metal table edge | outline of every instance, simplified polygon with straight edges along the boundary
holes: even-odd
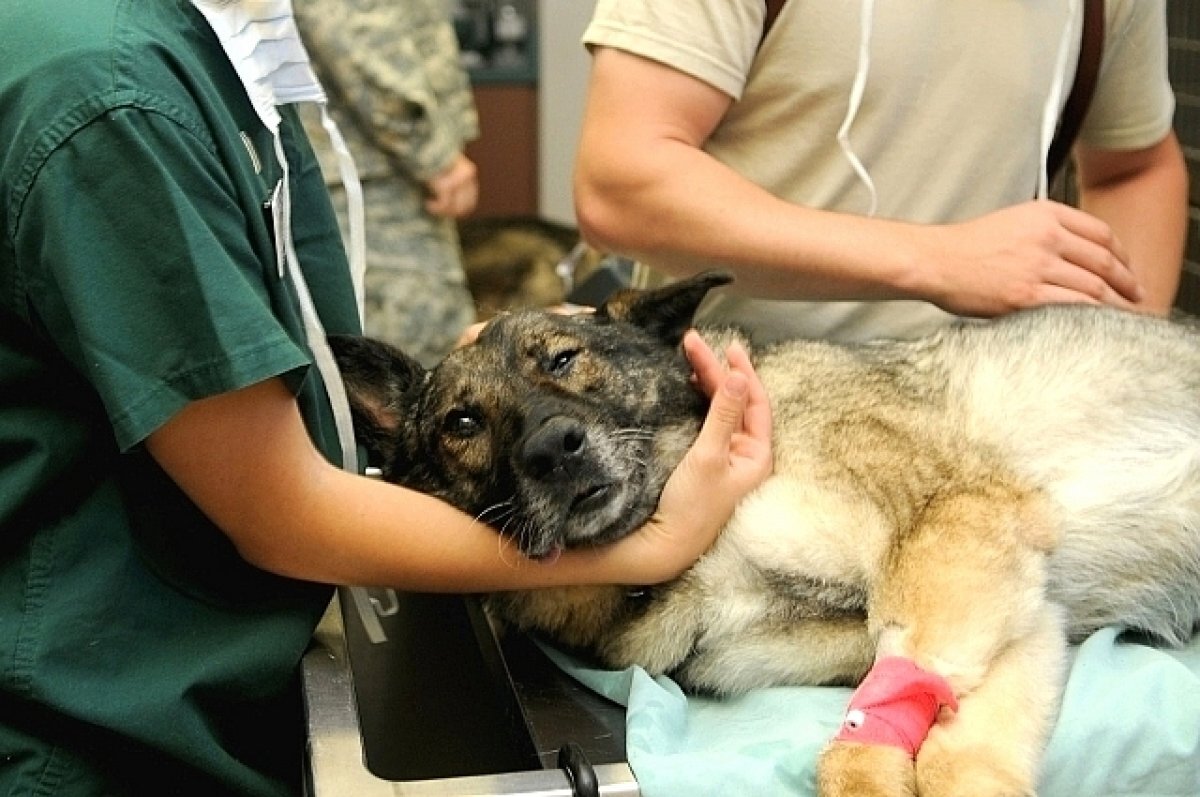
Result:
[[[307,739],[305,782],[308,797],[577,797],[565,770],[549,769],[414,781],[389,781],[376,776],[368,768],[359,727],[358,712],[341,611],[340,593],[335,596],[317,628],[311,645],[302,660],[302,679]],[[602,797],[641,797],[634,773],[626,763],[597,765],[593,767]]]

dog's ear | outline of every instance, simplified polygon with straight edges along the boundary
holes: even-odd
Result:
[[[693,321],[694,314],[710,290],[731,283],[734,277],[727,272],[709,271],[649,290],[625,289],[614,294],[597,309],[597,317],[627,322],[643,328],[670,345],[677,345]]]
[[[385,465],[393,461],[402,436],[402,425],[411,403],[410,395],[424,380],[428,372],[421,364],[398,349],[382,341],[353,335],[332,335],[327,338],[341,374],[353,416],[356,438],[367,448],[371,461]]]

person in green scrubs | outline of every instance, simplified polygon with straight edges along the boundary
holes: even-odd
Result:
[[[686,346],[700,384],[714,399],[703,433],[665,491],[659,512],[641,532],[609,548],[566,554],[553,564],[526,561],[482,525],[435,499],[343,470],[333,394],[316,365],[303,293],[325,332],[357,332],[361,325],[345,253],[321,174],[292,107],[280,107],[276,138],[199,6],[213,0],[43,0],[0,4],[0,580],[0,795],[285,795],[299,792],[303,745],[297,674],[301,656],[336,584],[465,591],[592,583],[654,583],[678,574],[706,549],[736,502],[770,472],[770,409],[744,354],[731,350],[728,369],[692,335]],[[288,0],[267,2],[290,15]]]

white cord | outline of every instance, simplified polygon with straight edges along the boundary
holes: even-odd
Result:
[[[344,138],[330,113],[326,102],[321,102],[320,107],[323,127],[329,138],[337,160],[339,175],[347,200],[349,251],[349,260],[360,324],[365,326],[365,277],[366,267],[365,208],[362,187],[354,161]]]
[[[1060,117],[1063,100],[1063,93],[1067,80],[1068,58],[1072,43],[1076,36],[1076,21],[1082,24],[1079,0],[1068,0],[1068,15],[1060,39],[1053,80],[1043,110],[1041,129],[1039,171],[1036,196],[1039,200],[1047,198],[1049,189],[1048,158],[1050,149]]]
[[[860,30],[860,39],[856,72],[849,99],[847,113],[837,134],[837,140],[842,151],[850,165],[869,193],[870,198],[867,216],[873,216],[877,213],[878,201],[877,190],[869,172],[850,144],[849,133],[862,102],[870,66],[870,43],[872,32],[875,0],[862,0]]]

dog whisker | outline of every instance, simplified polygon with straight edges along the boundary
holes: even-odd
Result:
[[[612,434],[612,439],[624,442],[643,440],[646,441],[652,440],[654,436],[653,431],[641,428],[625,428],[616,430]]]
[[[519,560],[506,556],[507,548],[506,541],[512,538],[507,529],[516,517],[516,508],[515,501],[510,498],[487,507],[474,516],[474,521],[484,523],[497,529],[496,540],[497,548],[500,560],[512,570],[521,564]]]
[[[624,461],[632,468],[635,473],[640,475],[648,470],[648,462],[642,452],[638,451],[634,451],[622,450],[621,454]]]
[[[515,510],[515,501],[510,498],[487,507],[476,514],[474,519],[478,522],[482,522],[490,525],[494,525],[498,522],[512,515]]]
[[[504,564],[511,569],[515,569],[520,566],[520,558],[510,558],[506,555],[508,548],[506,542],[509,538],[504,530],[507,526],[508,522],[512,519],[511,513],[501,530],[501,533],[496,535],[496,540],[499,557]]]

